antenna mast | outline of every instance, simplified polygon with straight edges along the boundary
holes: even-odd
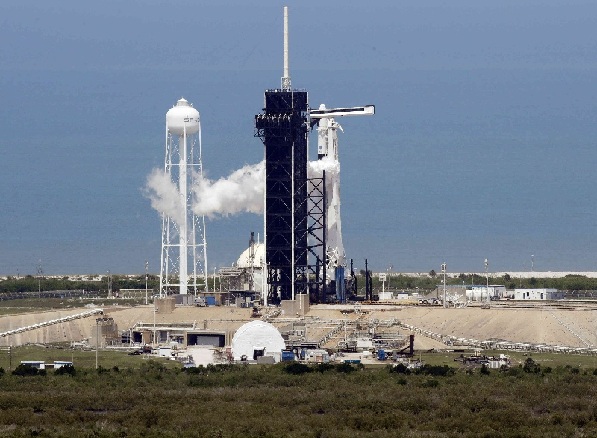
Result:
[[[283,50],[284,58],[284,63],[283,76],[281,79],[281,89],[284,91],[290,91],[291,87],[291,79],[289,73],[289,60],[288,25],[288,7],[284,5],[284,52]]]

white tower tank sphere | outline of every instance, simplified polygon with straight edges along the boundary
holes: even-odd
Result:
[[[199,132],[200,120],[199,112],[189,104],[189,102],[183,98],[181,98],[174,107],[169,110],[166,115],[166,121],[169,133],[176,135],[182,135],[186,132],[187,136]]]

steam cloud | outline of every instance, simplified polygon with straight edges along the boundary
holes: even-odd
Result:
[[[182,223],[184,213],[181,205],[179,189],[172,181],[169,175],[162,170],[156,168],[148,175],[145,190],[145,195],[150,199],[152,208],[163,214],[171,217],[178,224]]]
[[[218,216],[224,216],[246,212],[259,214],[263,212],[265,176],[265,161],[252,165],[246,165],[242,168],[235,171],[226,178],[222,178],[214,182],[201,177],[192,189],[195,197],[194,210],[195,214],[207,216],[211,218]]]
[[[263,213],[264,205],[265,175],[265,161],[252,165],[246,165],[227,176],[214,181],[198,176],[196,182],[190,190],[193,196],[193,209],[195,214],[215,218],[246,212],[258,214]],[[178,188],[169,175],[160,169],[155,169],[148,175],[144,195],[150,199],[152,207],[160,213],[170,216],[176,223],[181,223],[184,215]],[[334,175],[339,175],[339,161],[327,157],[321,160],[312,161],[308,163],[308,173],[310,177],[321,177],[322,171],[326,170],[326,178],[328,187]]]
[[[339,161],[329,156],[326,156],[319,160],[311,161],[308,164],[308,176],[321,178],[324,169],[326,173],[326,181],[329,183],[335,176],[339,174],[340,170],[340,165]]]
[[[224,178],[214,181],[199,176],[195,177],[196,183],[189,189],[193,196],[193,209],[195,214],[202,215],[212,218],[247,212],[259,214],[263,212],[263,201],[265,180],[264,173],[266,163],[262,162],[254,165],[247,165]],[[160,169],[154,169],[148,176],[144,194],[150,199],[152,207],[159,212],[171,217],[176,223],[181,223],[184,213],[178,188],[169,175]]]

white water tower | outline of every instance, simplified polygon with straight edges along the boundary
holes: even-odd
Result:
[[[160,296],[175,293],[185,294],[190,293],[208,292],[207,273],[207,247],[205,235],[205,216],[197,216],[193,210],[194,202],[193,188],[202,176],[201,145],[201,129],[199,112],[182,97],[166,114],[166,138],[164,170],[178,190],[177,199],[172,199],[174,206],[169,214],[163,214],[160,290]]]

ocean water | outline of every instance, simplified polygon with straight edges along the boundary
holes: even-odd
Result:
[[[484,257],[495,270],[528,270],[532,253],[538,270],[591,269],[596,266],[591,254],[597,249],[595,207],[597,200],[593,171],[595,160],[595,109],[586,91],[594,86],[592,75],[581,72],[574,76],[543,75],[540,87],[534,74],[496,72],[366,72],[372,83],[353,93],[338,85],[331,91],[316,72],[303,73],[311,104],[344,105],[375,103],[376,116],[341,120],[340,154],[343,232],[348,256],[363,265],[365,257],[379,270],[392,265],[394,271],[428,271],[445,261],[459,271],[482,270]],[[138,78],[135,74],[79,74],[75,78],[63,72],[23,74],[11,85],[20,90],[5,107],[0,197],[3,214],[0,263],[3,273],[34,272],[40,259],[46,272],[142,272],[145,260],[159,268],[160,219],[142,192],[148,172],[163,164],[165,111],[183,94],[202,112],[204,171],[208,177],[219,178],[246,164],[257,163],[263,158],[263,145],[253,134],[253,115],[261,111],[263,89],[275,80],[275,71],[249,74],[222,72],[196,80],[203,90],[178,92],[174,83],[164,90],[165,77]],[[261,216],[248,214],[208,221],[207,230],[209,266],[230,265],[246,245],[251,231],[261,232]],[[24,111],[5,111],[23,101],[29,102]],[[393,80],[396,86],[386,89],[376,86]],[[311,140],[311,157],[315,158],[315,136]],[[48,86],[58,99],[47,100]],[[148,98],[144,94],[151,89],[161,90]],[[558,105],[553,105],[554,93],[560,93]],[[29,84],[43,83],[45,87],[31,88]],[[356,82],[361,72],[350,72]]]

